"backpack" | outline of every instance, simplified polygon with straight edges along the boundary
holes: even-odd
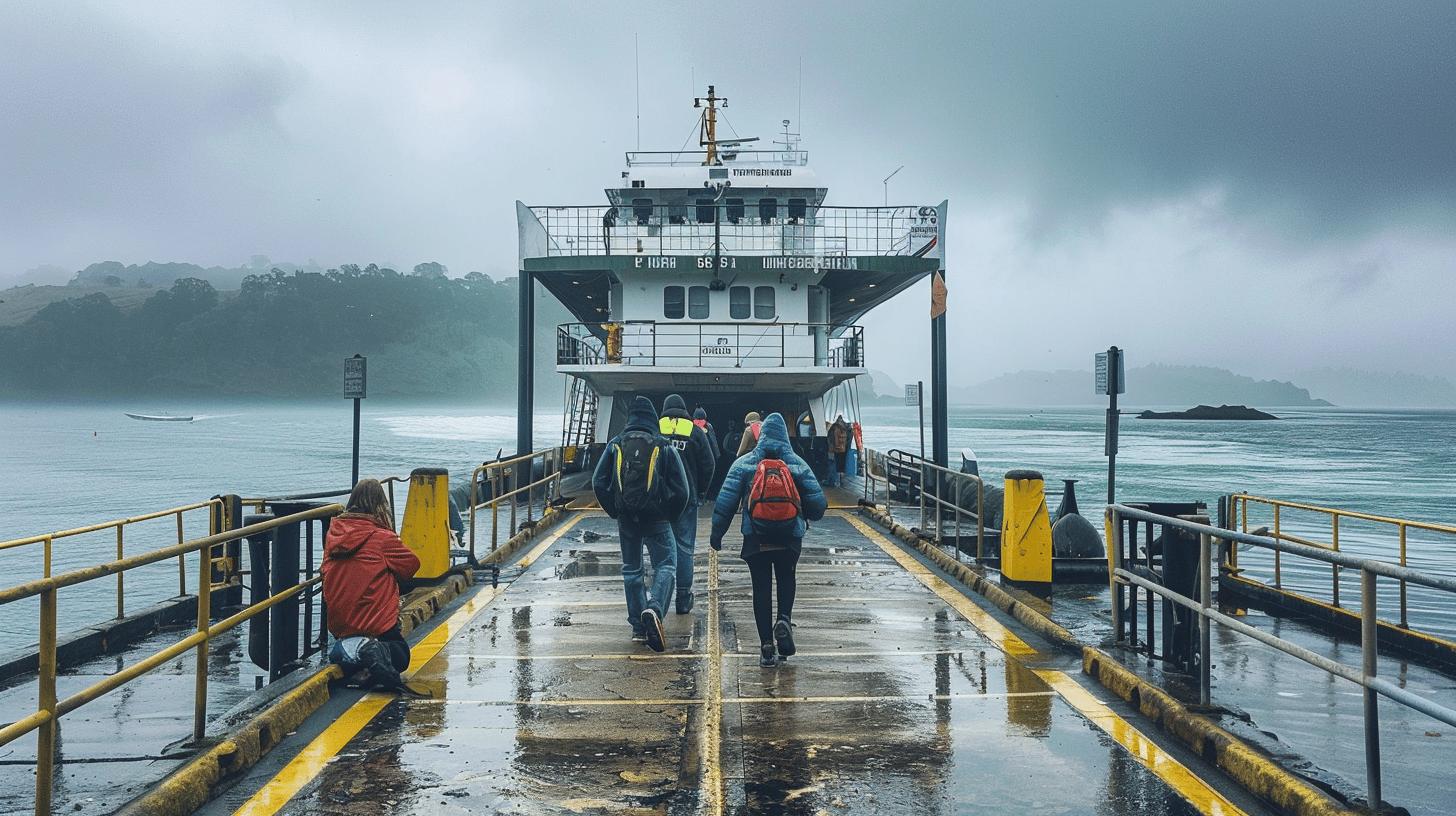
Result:
[[[661,507],[662,479],[658,470],[659,460],[662,452],[660,443],[653,435],[643,431],[630,431],[623,434],[618,441],[614,477],[619,513],[635,520],[659,519],[664,517]]]
[[[761,534],[781,533],[791,531],[800,515],[801,502],[799,493],[787,463],[780,459],[764,458],[758,465],[748,495],[748,515],[755,531]]]

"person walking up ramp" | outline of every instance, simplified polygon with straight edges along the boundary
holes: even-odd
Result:
[[[659,433],[659,418],[651,400],[638,395],[631,405],[623,432],[610,441],[594,473],[593,488],[600,505],[609,516],[617,520],[622,560],[622,570],[628,613],[634,640],[643,640],[656,652],[665,650],[665,633],[661,623],[668,599],[672,597],[676,568],[676,545],[670,521],[679,518],[689,501],[690,485],[677,449]],[[650,594],[645,586],[642,547],[646,546],[654,573]]]
[[[682,512],[671,524],[676,544],[676,613],[688,614],[693,606],[693,573],[698,509],[704,501],[716,468],[716,457],[713,445],[706,431],[689,418],[684,401],[678,394],[672,394],[665,398],[659,431],[678,451],[685,469],[689,485],[689,499]]]
[[[743,543],[740,555],[747,563],[751,572],[754,616],[761,645],[760,665],[769,669],[796,652],[792,634],[792,611],[796,586],[795,572],[808,522],[821,519],[827,509],[827,500],[809,465],[791,449],[786,421],[776,412],[762,422],[758,444],[734,462],[725,478],[714,507],[710,544],[714,550],[722,550],[722,541],[735,515],[742,508]],[[778,589],[778,616],[774,619],[772,592],[775,581]]]

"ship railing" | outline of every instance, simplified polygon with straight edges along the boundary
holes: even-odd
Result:
[[[1243,533],[1249,533],[1251,523],[1271,538],[1337,553],[1354,545],[1357,550],[1393,552],[1395,564],[1409,566],[1408,544],[1415,537],[1443,552],[1449,551],[1456,542],[1456,526],[1396,518],[1240,493],[1227,496],[1227,520]],[[1329,563],[1328,596],[1318,601],[1343,609],[1341,597],[1342,567],[1337,563]],[[1272,572],[1268,577],[1274,590],[1288,593],[1285,564],[1280,550],[1272,552]],[[1398,580],[1398,626],[1411,628],[1407,582]],[[1229,553],[1228,569],[1245,580],[1253,581],[1249,567],[1261,566],[1267,571],[1270,565],[1239,564],[1239,555],[1237,549]],[[1308,590],[1307,582],[1294,575],[1296,588]],[[1300,562],[1300,570],[1308,562]]]
[[[731,168],[735,165],[757,165],[806,166],[808,162],[808,152],[804,150],[740,150],[729,147],[719,147],[717,151],[723,166]],[[626,151],[625,156],[627,166],[670,166],[674,167],[693,166],[705,166],[707,154],[705,150],[684,150],[680,151]]]
[[[1200,704],[1211,703],[1211,627],[1213,623],[1303,661],[1332,675],[1362,687],[1367,798],[1373,811],[1381,802],[1380,740],[1377,696],[1381,696],[1456,728],[1456,711],[1412,692],[1377,675],[1378,639],[1377,579],[1383,578],[1456,595],[1456,580],[1407,567],[1291,540],[1216,527],[1192,520],[1161,515],[1115,503],[1107,507],[1109,569],[1114,637],[1117,644],[1137,646],[1135,626],[1125,639],[1122,616],[1124,589],[1140,588],[1198,616],[1198,680]],[[1294,555],[1359,573],[1361,666],[1348,666],[1248,624],[1215,608],[1212,601],[1214,542],[1227,544],[1220,548],[1232,553],[1239,545]],[[1173,533],[1198,537],[1197,597],[1185,595],[1123,566],[1124,523],[1148,525],[1147,542],[1155,541],[1153,527],[1159,528],[1166,543]]]
[[[764,370],[792,367],[855,368],[865,367],[863,330],[861,326],[818,323],[654,321],[627,321],[612,323],[570,323],[557,326],[557,365],[562,366],[649,366]]]
[[[35,579],[0,591],[0,609],[31,598],[39,598],[37,710],[0,728],[0,747],[32,732],[37,732],[35,814],[50,814],[60,718],[195,649],[194,682],[193,743],[205,738],[207,716],[209,647],[212,640],[251,619],[321,583],[320,575],[273,593],[214,623],[211,619],[213,589],[228,586],[215,583],[219,554],[236,541],[339,515],[344,507],[331,504],[241,527],[234,526],[222,510],[223,500],[214,500],[203,504],[211,508],[211,534],[138,554]],[[61,590],[190,554],[198,554],[196,630],[188,636],[145,657],[64,698],[57,697],[57,596]]]
[[[492,552],[499,548],[501,535],[501,512],[503,504],[509,512],[507,538],[536,523],[535,510],[539,496],[542,517],[559,502],[562,471],[562,449],[548,448],[511,458],[484,463],[472,471],[468,517],[468,547],[472,562],[477,561],[477,518],[480,510],[490,509],[490,548]],[[518,513],[524,506],[524,524],[518,523]]]
[[[847,256],[909,256],[925,254],[933,249],[937,235],[937,209],[932,206],[848,207],[811,207],[797,199],[762,199],[745,192],[745,198],[679,205],[649,204],[613,206],[538,206],[530,208],[545,232],[545,256],[666,255],[700,255],[717,252],[723,255],[840,257]]]
[[[348,497],[352,492],[353,487],[343,489],[293,493],[267,497],[241,498],[241,503],[244,508],[250,509],[257,513],[267,512],[272,505],[333,498]],[[395,500],[394,486],[401,483],[408,484],[410,480],[408,476],[387,476],[378,479],[385,488],[391,509],[393,511],[398,527],[399,509]]]
[[[888,511],[897,503],[919,511],[919,524],[915,531],[942,549],[949,541],[957,561],[962,559],[964,537],[974,531],[975,544],[974,559],[979,563],[986,559],[987,534],[983,510],[984,482],[978,475],[942,467],[914,453],[898,449],[891,449],[883,452],[867,448],[862,451],[862,480],[863,499],[870,504],[879,505],[882,499]]]
[[[195,517],[199,515],[210,517],[221,511],[222,504],[221,498],[203,501],[95,524],[0,542],[0,553],[38,544],[43,545],[41,557],[41,577],[48,577],[52,574],[56,542],[70,538],[108,532],[114,533],[115,556],[118,561],[125,559],[128,542],[134,547],[139,539],[155,541],[159,537],[170,537],[175,530],[175,544],[182,544],[186,539],[186,527],[189,520],[195,525],[206,521]],[[126,576],[118,571],[115,583],[117,619],[126,617]],[[187,595],[188,583],[185,552],[177,555],[178,581],[178,596]],[[168,519],[174,522],[165,532],[158,532],[158,524],[146,524]]]

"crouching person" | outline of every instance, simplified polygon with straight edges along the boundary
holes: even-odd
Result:
[[[393,513],[381,483],[374,479],[362,479],[349,496],[346,511],[331,522],[326,539],[324,561],[321,568],[329,631],[337,639],[329,655],[331,662],[340,664],[348,674],[367,669],[369,687],[394,689],[402,687],[400,674],[409,664],[410,652],[399,627],[399,582],[411,578],[420,566],[418,558],[405,546],[394,530]]]

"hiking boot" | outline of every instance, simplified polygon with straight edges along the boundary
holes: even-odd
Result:
[[[771,643],[766,643],[761,645],[761,651],[759,665],[763,668],[775,668],[778,664],[778,659],[775,652],[775,646]]]
[[[692,593],[678,595],[675,609],[676,613],[681,615],[690,613],[694,605],[694,598]]]
[[[776,623],[773,630],[773,634],[777,647],[778,654],[785,657],[795,654],[796,650],[792,634],[792,624],[788,619],[780,618]]]
[[[661,653],[665,650],[665,634],[659,613],[651,607],[642,612],[640,620],[645,634],[647,644],[653,651]]]

